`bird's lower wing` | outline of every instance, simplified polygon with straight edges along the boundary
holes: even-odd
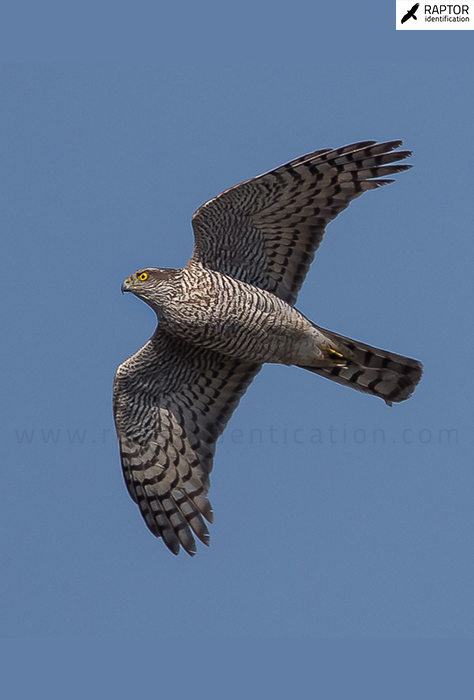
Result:
[[[114,412],[124,476],[130,494],[138,505],[148,527],[155,536],[161,537],[171,551],[177,555],[181,546],[192,556],[196,550],[193,534],[208,545],[209,535],[204,519],[212,523],[212,510],[207,496],[216,440],[222,432],[245,391],[260,369],[261,365],[240,363],[215,352],[196,347],[170,337],[158,329],[152,339],[137,353],[119,367],[114,384]]]

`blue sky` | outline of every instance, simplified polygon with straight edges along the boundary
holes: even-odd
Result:
[[[465,36],[435,38],[391,32],[387,47],[407,61],[353,60],[354,36],[334,62],[194,62],[187,56],[180,63],[2,63],[0,67],[1,229],[4,234],[2,385],[4,400],[0,430],[3,454],[0,518],[0,627],[4,637],[117,637],[276,639],[471,638],[474,631],[473,556],[472,382],[469,355],[474,340],[469,310],[472,299],[472,171],[474,94],[471,65],[464,60]],[[330,226],[296,306],[322,327],[422,360],[426,374],[411,401],[392,407],[294,368],[265,367],[240,404],[218,447],[210,494],[215,513],[210,549],[200,546],[196,558],[174,557],[147,531],[123,484],[113,428],[110,391],[116,366],[148,340],[155,327],[154,313],[138,300],[120,293],[122,280],[143,266],[180,267],[187,262],[193,246],[190,218],[197,206],[226,188],[309,151],[372,138],[379,140],[401,138],[412,153],[413,170],[399,175],[395,184],[361,197]]]

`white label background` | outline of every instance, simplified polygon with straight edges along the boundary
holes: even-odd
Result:
[[[420,2],[419,6],[415,14],[417,19],[410,18],[402,25],[401,20],[406,13],[412,8],[415,3],[411,0],[396,0],[396,30],[403,30],[415,31],[424,30],[465,30],[474,29],[474,1],[434,3],[436,2]],[[469,21],[439,21],[425,21],[425,17],[430,17],[429,13],[425,13],[425,6],[433,7],[435,4],[439,8],[444,5],[447,9],[441,14],[432,14],[431,17],[442,17],[446,15],[453,17],[468,17]],[[451,8],[451,15],[449,15],[449,5],[450,8],[468,6],[468,14],[455,14]]]

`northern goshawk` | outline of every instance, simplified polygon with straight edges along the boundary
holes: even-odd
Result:
[[[158,315],[158,327],[148,343],[118,368],[114,384],[114,413],[126,486],[149,528],[176,555],[181,546],[192,556],[196,551],[193,533],[206,545],[210,538],[204,519],[212,523],[212,509],[207,497],[216,441],[250,383],[266,362],[296,365],[334,381],[382,398],[388,405],[409,398],[420,379],[423,367],[418,361],[372,347],[316,326],[293,306],[328,223],[362,193],[394,181],[385,177],[406,170],[411,166],[394,164],[412,154],[406,150],[395,151],[402,141],[379,143],[367,141],[333,149],[315,151],[223,192],[199,208],[192,218],[195,240],[194,254],[183,269],[146,268],[132,274],[121,287],[145,301]]]

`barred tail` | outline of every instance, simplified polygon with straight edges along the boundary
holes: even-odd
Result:
[[[390,406],[395,402],[402,402],[411,396],[422,376],[423,366],[419,361],[376,348],[323,329],[319,329],[331,342],[337,353],[334,353],[334,366],[322,368],[307,366],[301,367],[319,375],[354,389],[380,397]]]

